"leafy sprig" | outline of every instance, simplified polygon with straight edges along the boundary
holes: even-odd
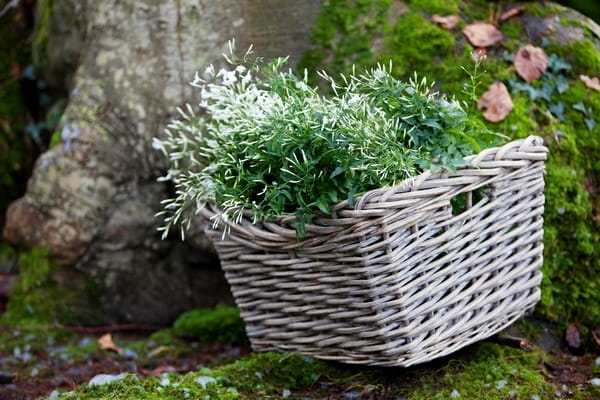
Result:
[[[195,211],[214,202],[220,210],[213,223],[237,222],[249,211],[254,221],[275,219],[284,214],[296,215],[298,237],[304,235],[305,227],[315,214],[328,214],[331,205],[346,199],[352,204],[355,197],[375,188],[392,185],[427,168],[444,168],[452,171],[465,164],[463,157],[496,143],[500,136],[489,131],[478,118],[469,116],[459,103],[436,95],[424,79],[402,82],[391,76],[385,66],[349,76],[342,76],[339,83],[322,71],[321,75],[332,87],[336,96],[326,97],[307,85],[307,78],[282,70],[287,60],[280,58],[268,63],[251,58],[251,48],[240,60],[232,54],[226,58],[233,67],[217,71],[210,65],[201,78],[198,74],[192,84],[200,89],[202,116],[198,116],[192,106],[180,111],[181,119],[174,121],[167,127],[165,140],[154,139],[155,147],[163,151],[172,163],[166,178],[173,180],[176,188],[175,198],[164,200],[164,236],[174,224],[181,224],[182,236],[188,228]]]

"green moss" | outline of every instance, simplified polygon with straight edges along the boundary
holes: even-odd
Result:
[[[29,326],[52,325],[56,323],[71,323],[76,321],[78,317],[78,308],[87,300],[78,287],[72,282],[59,284],[56,278],[66,272],[65,268],[53,262],[49,250],[42,248],[38,248],[23,254],[18,257],[19,273],[12,286],[6,312],[1,318],[3,323],[21,326]]]
[[[100,386],[83,385],[75,389],[74,393],[64,394],[59,398],[100,400],[104,399],[125,398],[132,400],[208,399],[223,400],[257,398],[269,398],[278,399],[285,398],[284,391],[292,391],[299,388],[308,387],[316,381],[327,367],[322,363],[311,358],[294,355],[285,356],[279,353],[262,353],[253,355],[229,365],[215,369],[202,368],[199,372],[184,375],[166,374],[159,378],[151,377],[142,380],[130,375],[119,381]]]
[[[427,13],[444,15],[451,14],[457,14],[459,11],[459,5],[460,1],[454,0],[412,0],[407,2],[413,10],[421,10],[427,12]]]
[[[182,314],[175,322],[173,326],[173,332],[177,335],[196,338],[206,342],[219,341],[225,343],[243,343],[247,342],[244,323],[240,316],[239,310],[235,307],[220,305],[213,309],[197,309],[188,311]]]
[[[393,68],[392,72],[398,76],[408,76],[417,71],[421,75],[429,75],[430,79],[438,74],[439,59],[453,56],[455,40],[453,35],[419,14],[411,12],[400,17],[391,30],[391,34],[384,38],[384,48],[378,58],[382,61],[391,59],[393,63]],[[421,43],[420,46],[407,45],[407,43]]]
[[[577,74],[584,74],[591,77],[600,75],[600,50],[589,40],[582,40],[569,43],[563,46],[553,44],[546,50],[550,53],[555,53],[564,57],[572,63],[574,72]]]
[[[54,6],[54,0],[43,0],[38,2],[37,7],[37,18],[36,29],[33,35],[32,41],[33,55],[34,59],[38,64],[42,64],[45,57],[43,56],[48,38],[49,30],[49,26]]]
[[[559,4],[553,3],[546,4],[539,2],[527,2],[527,14],[538,17],[547,17],[557,15],[561,15],[567,9]]]
[[[426,377],[422,382],[422,388],[411,393],[408,399],[413,400],[436,398],[448,399],[455,398],[474,399],[503,400],[511,398],[530,399],[534,396],[544,399],[554,396],[556,388],[545,381],[543,373],[534,366],[541,359],[534,357],[523,357],[522,353],[490,344],[480,344],[471,348],[468,356],[450,363],[442,369],[442,378]]]

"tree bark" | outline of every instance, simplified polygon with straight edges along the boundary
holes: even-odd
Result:
[[[228,289],[211,248],[203,238],[198,227],[184,244],[176,236],[162,242],[156,229],[162,222],[153,215],[161,208],[160,201],[169,196],[169,185],[155,182],[164,172],[166,163],[161,154],[150,147],[152,138],[161,135],[165,124],[175,116],[175,106],[197,103],[197,97],[189,83],[195,72],[210,63],[221,64],[228,40],[235,37],[241,53],[253,42],[256,54],[268,58],[290,55],[292,66],[309,46],[309,33],[320,7],[318,0],[287,2],[271,0],[150,0],[142,2],[124,1],[55,0],[38,2],[39,7],[49,7],[47,18],[40,18],[36,42],[45,44],[41,57],[50,83],[68,90],[68,104],[59,126],[63,141],[39,157],[25,196],[10,205],[3,234],[7,242],[30,247],[49,246],[56,260],[82,270],[104,289],[102,320],[156,324],[168,322],[184,310],[199,306],[210,306],[228,298]]]

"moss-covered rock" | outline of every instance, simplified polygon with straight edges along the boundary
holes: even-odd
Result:
[[[505,5],[481,1],[437,0],[403,2],[380,0],[330,0],[325,2],[312,35],[314,46],[304,57],[301,68],[325,69],[332,75],[349,72],[354,64],[358,69],[392,61],[394,73],[407,79],[415,72],[434,81],[438,89],[462,100],[470,100],[462,88],[470,79],[464,68],[473,71],[472,48],[460,30],[471,22],[492,20],[505,35],[503,42],[487,49],[487,57],[483,62],[476,95],[481,95],[493,81],[502,80],[510,88],[515,108],[505,121],[488,126],[513,138],[518,138],[533,134],[543,136],[550,151],[546,178],[545,247],[543,272],[542,297],[538,310],[550,319],[582,322],[594,325],[600,324],[600,278],[597,273],[600,269],[600,189],[600,118],[596,117],[600,106],[600,93],[587,89],[579,79],[580,74],[595,76],[600,74],[600,40],[590,33],[599,28],[580,15],[553,3],[524,3],[526,12],[501,23],[498,19],[499,14],[518,4]],[[526,43],[542,46],[551,58],[550,67],[542,79],[527,85],[518,77],[511,63],[513,52]],[[455,29],[448,31],[430,21],[433,13],[460,15],[461,21]]]
[[[213,309],[207,309],[207,308],[190,310],[178,317],[173,326],[173,330],[176,335],[198,339],[208,342],[217,341],[224,343],[244,343],[247,341],[244,323],[240,316],[239,310],[235,307],[223,305],[219,305]]]
[[[101,307],[94,299],[97,291],[93,283],[85,280],[74,271],[57,264],[52,259],[48,249],[39,248],[20,254],[18,258],[19,275],[11,287],[10,296],[6,311],[0,318],[1,323],[24,327],[63,324],[68,325],[75,322],[93,322],[95,311]]]

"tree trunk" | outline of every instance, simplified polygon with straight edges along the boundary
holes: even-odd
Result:
[[[188,84],[195,72],[210,63],[220,63],[228,40],[235,37],[241,53],[253,42],[256,54],[268,58],[290,55],[292,66],[309,46],[309,33],[320,7],[319,0],[284,2],[273,0],[169,0],[127,1],[39,0],[39,20],[34,42],[42,50],[40,56],[50,83],[68,90],[68,105],[59,126],[62,142],[43,154],[37,162],[25,196],[9,206],[3,238],[14,244],[49,247],[58,262],[75,265],[104,289],[102,320],[159,323],[170,321],[182,311],[195,306],[209,306],[228,298],[228,289],[212,250],[198,229],[182,244],[177,236],[162,242],[156,229],[162,222],[153,215],[161,208],[160,201],[169,196],[169,185],[155,182],[164,172],[166,164],[161,154],[151,147],[152,138],[161,135],[165,125],[174,115],[176,106],[197,102],[197,96]]]

